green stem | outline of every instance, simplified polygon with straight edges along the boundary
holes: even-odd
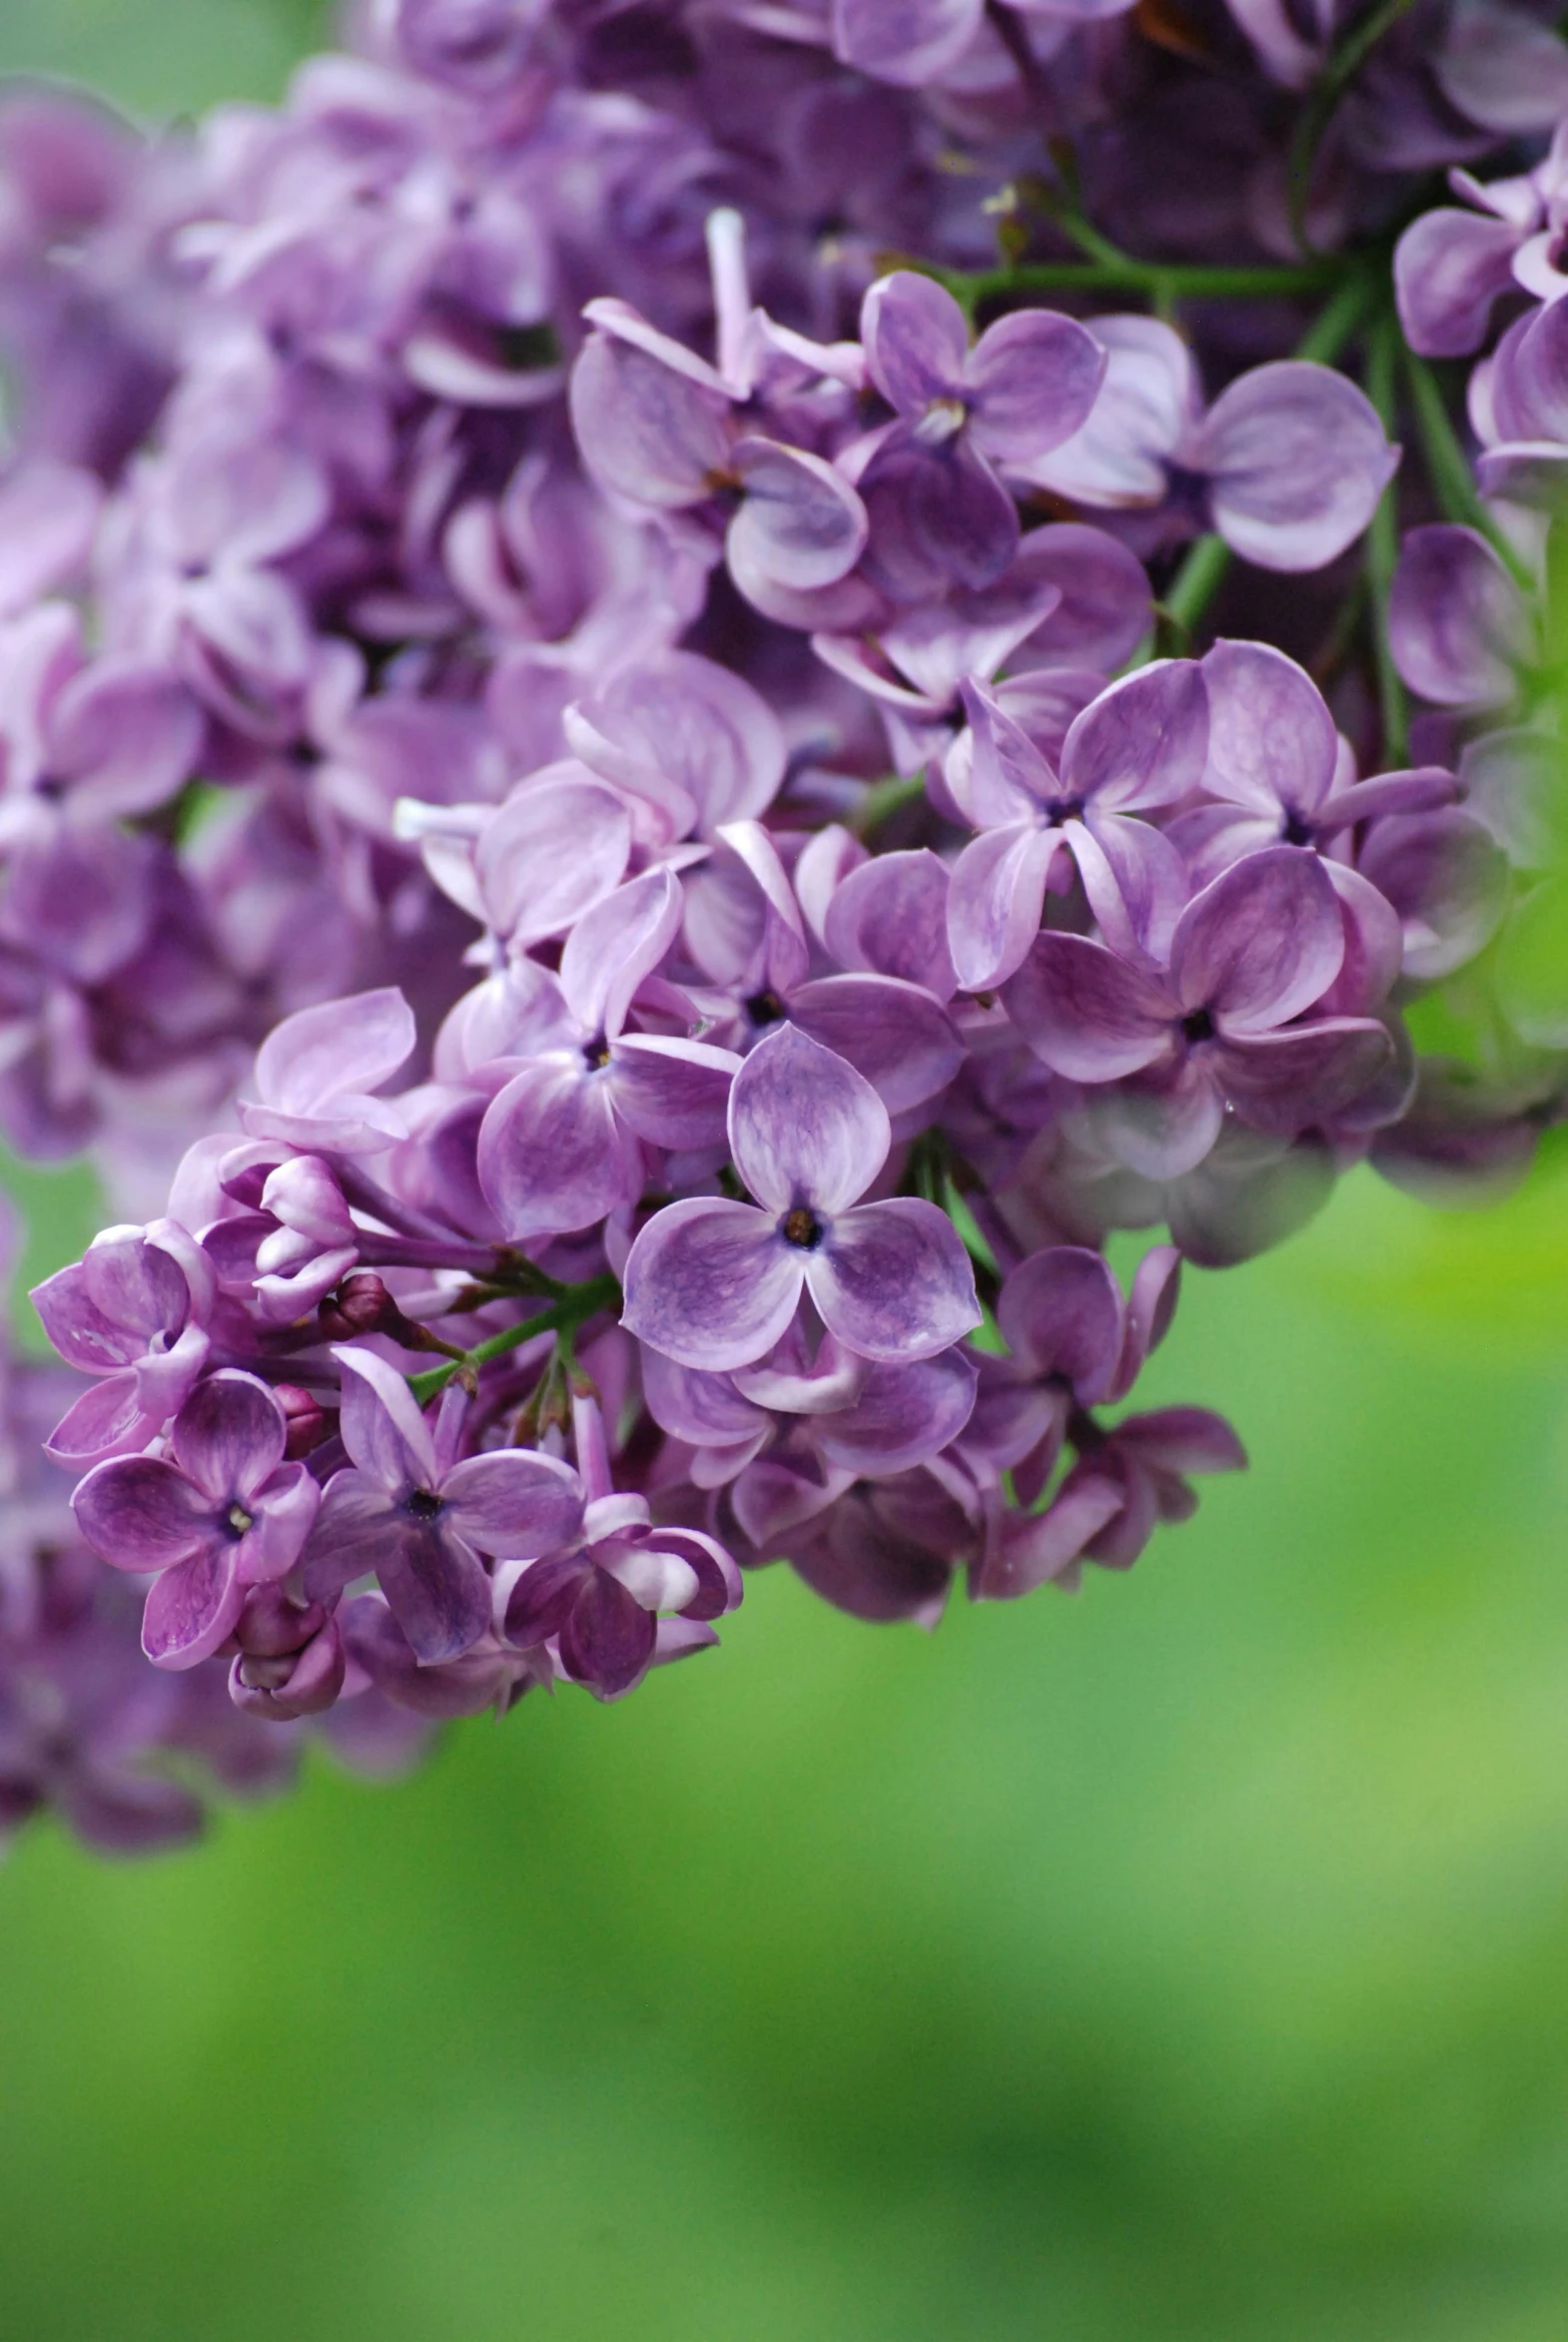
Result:
[[[925,777],[923,769],[912,775],[892,775],[872,785],[866,792],[848,824],[857,836],[866,837],[905,805],[919,799],[925,791]]]
[[[1305,215],[1318,150],[1343,93],[1382,37],[1411,6],[1414,0],[1381,0],[1330,56],[1299,121],[1291,146],[1288,174],[1291,227],[1299,249],[1309,254],[1313,249],[1306,231]]]
[[[481,1342],[451,1362],[408,1377],[409,1388],[420,1405],[437,1395],[459,1373],[475,1373],[485,1364],[545,1332],[572,1331],[596,1311],[618,1303],[621,1290],[615,1277],[605,1274],[569,1288],[562,1298],[548,1309],[515,1324]]]
[[[1405,345],[1402,356],[1429,477],[1447,519],[1482,533],[1522,586],[1531,584],[1529,572],[1481,499],[1470,462],[1456,433],[1433,369]]]
[[[1187,550],[1162,603],[1163,614],[1188,638],[1201,617],[1229,568],[1232,558],[1231,548],[1216,533],[1199,537]]]
[[[1407,759],[1408,709],[1404,686],[1393,660],[1388,628],[1388,598],[1398,554],[1397,475],[1386,486],[1367,531],[1365,549],[1366,574],[1369,587],[1385,765],[1397,768]],[[1366,381],[1367,394],[1390,438],[1396,426],[1395,375],[1398,344],[1398,325],[1390,309],[1378,320],[1369,341]]]
[[[971,313],[981,302],[1023,293],[1060,291],[1119,292],[1167,302],[1183,299],[1290,298],[1321,290],[1335,281],[1338,271],[1331,265],[1233,267],[1148,263],[1110,249],[1115,257],[1082,262],[1042,262],[971,273],[946,270],[899,256],[887,256],[889,265],[936,277]],[[1064,230],[1082,243],[1083,233],[1063,221]]]

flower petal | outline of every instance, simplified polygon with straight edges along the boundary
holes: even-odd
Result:
[[[1412,529],[1404,538],[1389,594],[1388,629],[1390,648],[1403,680],[1424,698],[1443,706],[1498,706],[1513,696],[1524,642],[1525,616],[1521,593],[1497,553],[1477,531],[1444,523]]]
[[[556,1550],[576,1536],[582,1521],[583,1495],[576,1473],[564,1462],[548,1455],[512,1448],[481,1453],[458,1462],[441,1481],[440,1492],[456,1534],[486,1554],[502,1559],[536,1556]]]
[[[831,1216],[864,1192],[880,1171],[892,1142],[888,1111],[870,1083],[844,1059],[791,1024],[783,1024],[756,1045],[731,1087],[728,1128],[732,1158],[740,1178],[766,1211],[783,1213],[802,1203]],[[863,985],[884,980],[842,980]]]
[[[1033,1253],[1008,1275],[997,1304],[997,1322],[1015,1358],[1035,1376],[1064,1375],[1082,1405],[1098,1404],[1111,1390],[1123,1351],[1126,1313],[1121,1288],[1101,1253],[1076,1245],[1053,1245]]]
[[[168,1568],[223,1542],[218,1534],[211,1504],[186,1475],[161,1457],[139,1456],[107,1460],[86,1474],[70,1500],[81,1532],[96,1553],[113,1567],[141,1573]]]
[[[1215,1078],[1235,1112],[1252,1128],[1286,1137],[1330,1121],[1384,1073],[1393,1054],[1389,1036],[1382,1024],[1366,1019],[1324,1019],[1286,1031],[1227,1039],[1215,1052]]]
[[[197,1384],[181,1408],[171,1431],[170,1450],[176,1463],[215,1505],[252,1495],[283,1461],[288,1429],[280,1405],[269,1388],[254,1375],[225,1368]]]
[[[636,1237],[625,1265],[623,1324],[640,1339],[684,1365],[718,1372],[762,1358],[781,1336],[794,1313],[804,1276],[805,1252],[784,1242],[767,1214],[748,1205],[719,1198],[688,1197],[657,1212]]]
[[[1317,857],[1305,849],[1281,845],[1252,854],[1224,871],[1197,896],[1178,920],[1172,946],[1171,975],[1182,1007],[1223,1019],[1226,1033],[1258,1033],[1289,1022],[1322,996],[1339,972],[1344,952],[1344,932],[1334,891]]]
[[[1004,1000],[1022,1041],[1054,1071],[1090,1084],[1110,1082],[1151,1065],[1167,1051],[1176,1011],[1163,990],[1104,946],[1077,936],[1048,932],[1037,937],[1027,960],[1005,988]]]
[[[1264,568],[1293,573],[1320,568],[1346,548],[1369,522],[1399,458],[1370,402],[1352,383],[1329,367],[1303,361],[1281,361],[1254,368],[1234,381],[1213,404],[1202,430],[1200,459],[1210,478],[1210,503],[1215,527],[1233,549]]]
[[[843,1344],[873,1360],[899,1363],[931,1357],[974,1329],[981,1317],[969,1256],[951,1219],[934,1204],[917,1198],[898,1197],[853,1208],[837,1217],[825,1242],[806,1257],[806,1283],[825,1325]]]
[[[399,1496],[411,1488],[433,1489],[438,1472],[430,1427],[403,1377],[389,1360],[370,1350],[345,1344],[333,1347],[332,1354],[343,1373],[341,1435],[351,1458],[368,1479],[391,1495]]]
[[[984,453],[998,460],[1026,460],[1049,452],[1078,430],[1091,414],[1108,368],[1105,349],[1081,324],[1054,312],[1030,309],[1009,314],[985,330],[964,371],[970,394],[973,438]]]
[[[962,388],[970,342],[963,312],[955,298],[931,278],[901,269],[881,278],[867,291],[861,307],[860,336],[873,384],[891,405],[902,414],[919,417],[933,401],[954,395]]]
[[[913,1364],[873,1366],[852,1406],[815,1419],[812,1432],[824,1457],[831,1464],[868,1477],[888,1476],[925,1462],[961,1434],[973,1411],[979,1371],[961,1348],[952,1348]]]
[[[795,989],[788,998],[792,1025],[854,1068],[876,1091],[890,1115],[901,1114],[936,1097],[951,1082],[964,1061],[964,1046],[946,1010],[924,988],[881,975],[847,975],[820,979]],[[868,1176],[854,1192],[862,1192]]]
[[[589,1685],[608,1699],[632,1689],[652,1659],[656,1635],[656,1618],[605,1570],[595,1568],[589,1572],[559,1633],[560,1659],[569,1677]]]
[[[743,490],[743,501],[729,523],[725,549],[749,580],[760,579],[790,591],[809,592],[833,585],[853,569],[866,544],[870,522],[861,496],[832,464],[808,451],[753,436],[736,442],[731,463]]]
[[[489,1105],[479,1132],[477,1166],[481,1189],[508,1240],[516,1242],[590,1226],[622,1203],[634,1201],[642,1183],[641,1156],[635,1138],[617,1121],[613,1075],[545,1061],[512,1078]]]
[[[1195,788],[1203,773],[1208,737],[1207,697],[1203,669],[1190,659],[1153,662],[1110,686],[1073,721],[1064,747],[1061,768],[1064,793],[1107,811],[1127,811],[1174,803]]]
[[[727,400],[631,344],[595,332],[589,336],[573,368],[568,391],[572,425],[587,466],[606,486],[640,504],[658,510],[672,510],[707,500],[728,453]]]
[[[1202,660],[1209,710],[1208,759],[1201,781],[1206,792],[1256,813],[1271,814],[1282,808],[1309,816],[1326,799],[1333,782],[1338,751],[1337,731],[1322,695],[1306,673],[1283,653],[1263,643],[1219,640]]]
[[[216,1541],[201,1552],[162,1573],[149,1592],[143,1615],[142,1648],[154,1665],[173,1670],[186,1670],[214,1654],[233,1632],[243,1606],[245,1592],[237,1574],[235,1546]]]

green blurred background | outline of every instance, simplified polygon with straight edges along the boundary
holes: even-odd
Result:
[[[39,1832],[0,1876],[0,2335],[49,2342],[1559,2342],[1568,2326],[1568,1166],[1552,1164],[1506,1208],[1443,1218],[1360,1176],[1307,1235],[1239,1274],[1192,1278],[1152,1393],[1225,1408],[1252,1449],[1251,1475],[1208,1485],[1196,1523],[1163,1537],[1131,1580],[1098,1577],[1081,1598],[954,1613],[936,1637],[854,1626],[776,1570],[756,1582],[722,1649],[607,1711],[573,1695],[457,1732],[411,1784],[371,1790],[319,1766],[294,1801],[231,1816],[197,1854],[112,1869]],[[151,111],[276,90],[322,12],[300,0],[0,0],[0,68],[70,72]],[[30,1178],[37,1274],[85,1234],[82,1184]]]

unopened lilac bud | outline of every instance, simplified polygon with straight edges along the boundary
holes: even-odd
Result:
[[[336,1293],[319,1304],[318,1321],[323,1337],[337,1342],[372,1333],[386,1333],[396,1337],[398,1328],[406,1321],[381,1276],[373,1271],[358,1271],[346,1278]]]
[[[241,1656],[234,1661],[230,1677],[230,1697],[243,1712],[272,1721],[289,1722],[331,1709],[343,1689],[347,1664],[336,1621],[330,1618],[300,1651],[270,1658]]]
[[[246,1662],[296,1655],[324,1627],[330,1614],[322,1604],[296,1602],[278,1582],[258,1586],[249,1593],[234,1632],[234,1645]]]
[[[285,1416],[288,1427],[285,1453],[288,1460],[299,1460],[322,1444],[331,1431],[331,1417],[314,1394],[295,1384],[274,1385],[274,1394]]]

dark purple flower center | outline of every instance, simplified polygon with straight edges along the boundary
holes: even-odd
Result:
[[[1288,809],[1280,833],[1282,842],[1299,847],[1309,846],[1313,840],[1313,828],[1305,817],[1293,809]]]
[[[783,1021],[787,1014],[786,1008],[774,991],[764,990],[748,999],[744,1005],[746,1013],[753,1025],[764,1028]]]
[[[434,1492],[423,1489],[413,1489],[404,1501],[404,1510],[414,1519],[427,1522],[436,1519],[443,1509],[443,1500]]]
[[[1211,1040],[1215,1030],[1210,1012],[1205,1008],[1200,1008],[1183,1017],[1180,1030],[1188,1044],[1193,1045]]]
[[[582,1055],[584,1062],[591,1072],[601,1070],[609,1063],[610,1054],[609,1045],[603,1036],[599,1035],[582,1046]]]
[[[807,1205],[797,1205],[787,1213],[780,1224],[786,1241],[799,1248],[811,1250],[820,1243],[823,1231],[821,1225]]]

